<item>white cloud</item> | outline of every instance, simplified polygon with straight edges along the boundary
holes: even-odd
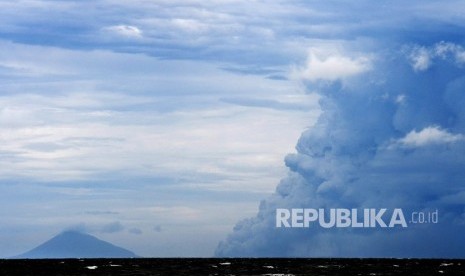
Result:
[[[434,54],[440,58],[445,59],[450,55],[453,61],[454,61],[459,65],[463,65],[465,62],[465,51],[462,46],[452,43],[442,41],[444,42],[437,43],[432,50]]]
[[[114,25],[116,26],[111,26],[103,29],[109,32],[125,37],[130,38],[142,38],[143,34],[141,30],[138,27],[129,25]]]
[[[289,82],[271,80],[259,76],[235,74],[218,69],[213,65],[202,62],[161,60],[136,54],[120,54],[102,51],[86,52],[4,43],[14,50],[15,56],[0,55],[0,61],[20,62],[27,60],[33,67],[43,64],[43,56],[54,55],[54,62],[47,64],[48,71],[31,79],[26,75],[17,75],[22,81],[4,85],[4,95],[0,96],[0,150],[3,154],[0,160],[0,171],[3,178],[14,177],[25,177],[43,181],[64,181],[92,179],[104,173],[129,172],[134,175],[152,175],[176,178],[181,175],[193,183],[209,189],[226,190],[270,191],[283,171],[282,156],[293,149],[294,142],[303,128],[316,118],[318,110],[312,108],[318,100],[302,94]],[[309,109],[290,112],[282,109],[241,106],[224,103],[220,99],[232,95],[247,98],[262,98],[265,103],[284,102],[300,104],[305,102]],[[200,175],[211,175],[223,180],[212,183],[200,181]],[[56,81],[53,72],[62,71],[64,80]],[[255,185],[249,186],[252,178]]]
[[[407,57],[409,58],[412,68],[416,71],[425,71],[431,67],[435,60],[448,60],[455,63],[460,66],[465,64],[465,51],[462,46],[453,43],[447,42],[442,41],[433,45],[429,47],[421,46],[414,46],[403,50],[407,52]]]
[[[347,78],[364,72],[369,70],[371,62],[370,58],[366,56],[359,56],[353,57],[345,55],[337,51],[330,51],[322,49],[310,49],[308,56],[307,61],[304,67],[296,69],[291,75],[300,79],[312,81],[325,80],[333,81]]]
[[[198,21],[199,20],[187,19],[177,18],[172,20],[172,23],[174,26],[182,31],[190,33],[194,32],[198,33],[207,31],[209,29],[208,25]]]
[[[463,140],[465,137],[461,134],[453,134],[446,131],[436,126],[430,126],[425,128],[420,131],[413,130],[407,134],[404,138],[399,139],[397,143],[409,147],[419,147],[426,146],[432,144],[440,144],[451,143]]]
[[[412,66],[415,71],[422,71],[426,70],[430,67],[431,63],[431,56],[429,52],[426,48],[423,47],[419,47],[414,49],[413,50],[409,56]]]

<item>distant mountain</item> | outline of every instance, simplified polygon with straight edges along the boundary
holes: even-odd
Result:
[[[14,257],[16,259],[22,258],[29,259],[56,258],[129,258],[138,257],[135,253],[102,240],[88,234],[75,231],[66,231],[61,233],[35,248],[21,255]]]

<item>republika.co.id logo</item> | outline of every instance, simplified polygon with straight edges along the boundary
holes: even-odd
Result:
[[[386,208],[377,209],[373,208],[357,209],[331,208],[332,209],[297,208],[287,209],[279,208],[276,211],[276,228],[308,228],[314,226],[318,226],[324,228],[343,228],[347,227],[358,228],[375,228],[379,227],[383,228],[408,227],[408,224],[426,224],[430,223],[435,224],[439,222],[438,214],[438,210],[432,211],[411,212],[408,222],[402,208],[397,208],[390,210]]]

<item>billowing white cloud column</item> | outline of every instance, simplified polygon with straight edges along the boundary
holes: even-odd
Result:
[[[332,53],[322,55],[312,51],[305,67],[293,72],[303,80],[309,91],[319,93],[322,113],[316,125],[303,133],[296,147],[298,153],[289,155],[284,159],[290,174],[279,183],[275,193],[261,203],[257,216],[239,222],[226,240],[220,243],[216,251],[216,256],[265,256],[424,257],[464,257],[465,238],[461,234],[465,228],[465,126],[465,71],[463,67],[464,48],[454,43],[440,42],[432,45],[402,45],[393,50],[383,50],[371,55]],[[321,209],[341,208],[362,210],[372,208],[402,209],[408,227],[363,227],[325,228],[315,223],[307,228],[276,228],[276,208],[310,208]],[[414,223],[418,212],[432,215],[437,209],[438,223]]]

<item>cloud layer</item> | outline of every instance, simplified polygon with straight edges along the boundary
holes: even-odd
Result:
[[[117,53],[108,50],[90,51],[21,44],[3,41],[0,46],[5,49],[0,56],[2,91],[0,98],[0,188],[5,226],[3,234],[18,233],[17,228],[27,232],[9,239],[1,254],[7,258],[28,249],[31,242],[22,238],[26,235],[36,239],[31,243],[37,243],[71,225],[82,222],[96,233],[116,220],[137,235],[128,235],[128,231],[113,231],[109,228],[101,233],[109,238],[126,241],[129,249],[136,236],[157,241],[157,245],[145,242],[137,244],[140,254],[151,256],[210,256],[217,242],[228,229],[221,224],[232,225],[244,212],[250,213],[259,197],[273,189],[273,180],[283,175],[281,163],[282,155],[292,149],[292,142],[311,117],[316,118],[315,101],[301,93],[290,81],[269,79],[261,75],[238,74],[220,68],[225,65],[199,61],[161,60],[141,54]],[[185,231],[198,234],[211,233],[207,246],[191,246],[189,240],[200,240],[186,237],[184,242],[172,235],[173,231],[181,234]],[[217,222],[217,216],[226,211],[205,207],[223,200],[223,206],[234,211],[223,221]],[[185,221],[185,209],[203,213],[193,220]],[[175,212],[154,213],[154,204]],[[152,227],[161,224],[168,231],[157,234]],[[172,247],[173,243],[185,248]],[[249,180],[256,179],[251,187]],[[240,212],[236,206],[244,206]]]

